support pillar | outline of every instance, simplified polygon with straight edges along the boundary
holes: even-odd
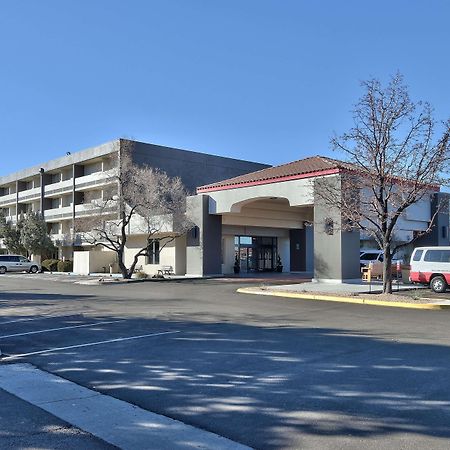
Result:
[[[331,205],[316,193],[314,204],[314,281],[343,283],[341,282],[352,282],[361,281],[359,258],[360,240],[360,235],[359,231],[348,231],[342,225],[341,213],[338,207]],[[328,186],[335,192],[337,196],[342,195],[339,191],[341,185],[339,176],[321,180],[321,183],[328,183]]]
[[[195,226],[192,230],[188,232],[186,242],[186,275],[217,275],[221,274],[221,251],[222,229],[222,217],[218,215],[209,214],[209,195],[195,195],[187,198],[187,214],[189,218]]]

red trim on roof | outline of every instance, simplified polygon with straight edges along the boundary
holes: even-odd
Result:
[[[217,186],[209,186],[201,187],[197,188],[197,193],[201,193],[224,190],[235,189],[243,187],[247,187],[259,185],[270,184],[287,181],[300,179],[309,178],[317,176],[322,176],[334,174],[339,173],[341,169],[335,168],[331,169],[327,169],[319,171],[312,172],[300,174],[283,176],[269,179],[265,179],[236,183],[232,183],[227,185]]]

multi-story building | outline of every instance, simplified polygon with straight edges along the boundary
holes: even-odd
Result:
[[[119,160],[116,156],[125,145],[132,153],[133,160],[138,164],[144,164],[161,169],[171,176],[179,176],[190,193],[194,193],[196,186],[267,167],[267,165],[139,142],[120,139],[102,145],[74,153],[67,152],[65,156],[12,174],[0,177],[0,212],[14,225],[21,216],[31,211],[42,213],[48,227],[48,232],[58,249],[59,257],[72,259],[74,250],[86,249],[86,244],[75,228],[76,219],[92,214],[92,208],[85,204],[85,198],[91,200],[103,197],[105,189],[111,189],[111,184],[116,182],[112,175]]]
[[[115,261],[116,253],[91,246],[77,231],[77,219],[99,213],[92,205],[93,200],[109,197],[116,181],[114,174],[119,160],[116,156],[125,148],[131,151],[133,162],[164,170],[170,177],[179,176],[190,194],[187,200],[188,215],[194,225],[188,233],[179,236],[160,251],[156,251],[158,237],[151,243],[156,248],[146,256],[139,257],[139,268],[151,275],[165,265],[171,266],[176,274],[201,275],[231,274],[237,261],[242,272],[276,270],[282,265],[285,272],[314,272],[315,279],[340,281],[360,278],[359,247],[375,245],[367,237],[338,226],[342,219],[341,214],[322,202],[314,189],[316,180],[339,179],[346,163],[328,158],[317,156],[273,167],[262,164],[125,140],[118,140],[83,151],[66,155],[61,158],[0,178],[0,210],[13,223],[29,211],[40,211],[44,216],[50,235],[57,246],[60,258],[74,258],[77,273],[89,273],[107,270]],[[439,245],[448,244],[449,215],[447,195],[434,190],[420,201],[408,208],[399,220],[396,238],[407,243],[417,234],[426,230],[435,213],[439,212],[433,231],[424,237],[421,243]],[[136,252],[148,245],[146,234],[130,228],[125,253],[125,263],[129,266]],[[112,205],[112,210],[103,211],[107,214],[117,212]]]

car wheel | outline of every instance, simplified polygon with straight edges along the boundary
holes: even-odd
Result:
[[[431,289],[436,293],[443,293],[446,291],[447,285],[446,281],[443,276],[436,276],[431,280],[430,285]]]
[[[38,272],[39,268],[36,266],[31,266],[30,270],[29,271],[29,272],[34,274]]]
[[[0,266],[0,274],[4,274],[8,271],[7,270],[5,266]]]

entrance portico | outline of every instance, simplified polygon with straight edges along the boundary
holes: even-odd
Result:
[[[359,233],[342,230],[339,211],[333,211],[319,201],[314,191],[314,180],[318,177],[328,177],[332,183],[339,182],[339,167],[334,160],[317,157],[280,166],[266,169],[229,180],[198,188],[197,195],[188,198],[188,212],[196,226],[187,241],[187,273],[206,275],[232,273],[236,258],[242,271],[254,271],[275,270],[281,262],[283,272],[314,271],[314,279],[340,282],[359,278]]]

